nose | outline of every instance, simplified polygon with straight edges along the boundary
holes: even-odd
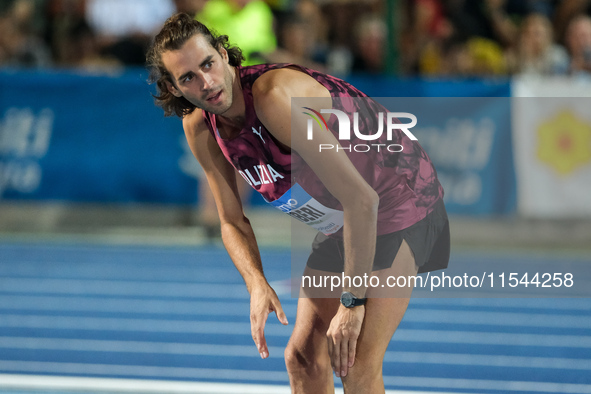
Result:
[[[203,75],[202,80],[202,86],[203,90],[207,90],[211,89],[214,85],[214,82],[212,77],[206,73],[206,74]]]

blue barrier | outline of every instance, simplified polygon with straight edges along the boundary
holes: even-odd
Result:
[[[184,154],[180,139],[183,134],[179,119],[164,119],[161,110],[154,106],[144,73],[130,72],[115,78],[87,76],[64,73],[0,73],[0,195],[7,199],[48,200],[59,200],[89,202],[107,202],[188,203],[195,200],[196,181],[179,169],[178,160]]]
[[[369,75],[355,75],[346,79],[359,89],[372,97],[511,97],[511,82],[507,79],[485,79],[447,80],[431,79],[405,78],[401,79],[384,77]]]
[[[0,72],[0,199],[15,200],[52,200],[109,203],[128,203],[191,204],[196,202],[197,194],[196,164],[185,143],[180,121],[175,118],[164,118],[161,110],[154,106],[145,72],[141,70],[129,70],[117,77],[81,75],[65,72]],[[443,96],[508,97],[510,93],[510,82],[465,81],[461,82],[379,79],[355,75],[350,81],[371,96],[400,96],[404,97]],[[505,213],[514,211],[514,205],[498,202],[514,200],[514,189],[505,180],[514,176],[512,167],[508,164],[504,167],[495,161],[490,161],[491,170],[482,172],[482,184],[493,189],[482,189],[482,196],[490,196],[491,201],[478,203],[478,207],[450,204],[450,212],[485,213]],[[258,205],[263,200],[255,196],[252,201]],[[438,170],[444,179],[446,169],[442,168]]]
[[[513,213],[516,209],[516,183],[513,159],[511,128],[511,99],[504,97],[444,97],[390,99],[389,111],[409,112],[417,116],[417,125],[412,131],[435,165],[439,179],[444,188],[446,206],[449,212],[454,213],[472,215],[502,214]]]

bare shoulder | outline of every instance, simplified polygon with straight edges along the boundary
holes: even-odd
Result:
[[[291,132],[292,110],[292,98],[323,98],[319,101],[314,99],[316,105],[326,108],[331,108],[331,96],[329,91],[314,78],[300,70],[291,68],[283,68],[266,72],[257,79],[253,86],[253,101],[257,116],[269,132],[281,143],[296,150],[300,148],[292,145]]]
[[[330,96],[329,91],[315,79],[302,71],[295,68],[286,67],[284,68],[267,71],[258,78],[253,85],[253,97],[256,101],[267,98],[276,99],[278,94],[290,97],[321,97]]]
[[[200,109],[195,109],[193,112],[183,117],[182,122],[185,133],[188,137],[194,137],[200,133],[207,130],[207,126],[202,112]]]

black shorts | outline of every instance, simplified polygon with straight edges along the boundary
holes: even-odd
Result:
[[[450,235],[448,218],[443,200],[439,200],[434,206],[433,210],[423,219],[407,228],[396,232],[377,236],[375,256],[373,266],[373,271],[390,268],[404,239],[409,245],[415,257],[415,262],[419,269],[419,273],[432,271],[447,268],[450,254]],[[331,272],[344,272],[344,252],[343,241],[329,237],[318,232],[312,245],[312,251],[307,262],[309,268]]]

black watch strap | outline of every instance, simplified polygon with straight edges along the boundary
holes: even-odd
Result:
[[[347,307],[348,308],[352,308],[356,306],[360,306],[365,304],[367,300],[367,298],[358,298],[354,296],[351,292],[344,292],[341,294],[341,298],[340,300],[343,306]]]

